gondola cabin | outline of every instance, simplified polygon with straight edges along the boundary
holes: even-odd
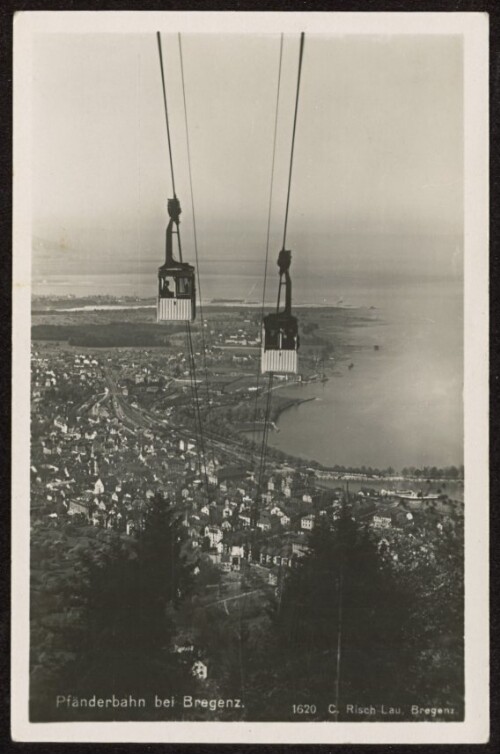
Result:
[[[196,312],[196,301],[195,268],[187,263],[177,263],[176,266],[161,265],[158,272],[157,322],[176,321],[194,321]]]
[[[298,374],[298,354],[299,340],[297,319],[289,313],[280,312],[268,314],[263,320],[261,362],[261,373]]]

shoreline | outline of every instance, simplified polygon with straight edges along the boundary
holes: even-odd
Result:
[[[304,403],[317,400],[315,396],[307,398],[297,399],[291,398],[289,404],[277,409],[277,413],[273,414],[273,419],[268,422],[270,424],[275,432],[279,433],[281,431],[277,424],[280,417],[288,410]],[[239,433],[250,434],[262,433],[264,430],[264,422],[260,421],[254,422],[244,422],[240,423],[250,425],[244,427],[240,426],[235,430]],[[273,388],[273,390],[278,389],[282,386],[278,386],[277,388]]]
[[[369,302],[359,307],[319,304],[309,306],[305,304],[298,305],[297,309],[305,310],[309,308],[312,313],[309,318],[318,321],[322,327],[321,315],[315,316],[314,312],[325,312],[324,317],[337,318],[332,327],[328,327],[327,340],[336,340],[339,335],[341,343],[335,343],[335,361],[324,365],[323,369],[328,379],[326,386],[329,393],[332,389],[335,394],[348,394],[340,409],[343,413],[342,416],[345,420],[346,407],[350,401],[349,383],[355,380],[365,385],[366,380],[370,380],[370,373],[363,370],[360,378],[358,365],[365,361],[365,352],[372,351],[374,343],[381,344],[382,352],[386,353],[384,338],[385,332],[379,333],[381,325],[387,325],[388,318],[384,315],[384,322],[380,321],[380,309],[372,312],[375,318],[378,329],[374,329],[370,338],[363,339],[362,335],[365,331],[365,326],[371,326],[372,322],[362,314],[356,314],[356,311],[368,313],[370,309]],[[297,389],[298,383],[291,384],[285,381],[276,386],[277,390],[281,391],[285,390],[285,395],[280,394],[280,400],[275,402],[285,404],[272,416],[273,424],[272,442],[274,450],[279,451],[281,455],[292,457],[298,462],[305,466],[312,464],[323,471],[332,471],[336,478],[346,478],[342,472],[334,472],[330,464],[344,463],[343,458],[348,461],[348,456],[342,447],[335,453],[326,448],[323,453],[320,443],[318,450],[309,456],[303,456],[298,442],[287,451],[285,440],[288,434],[280,425],[283,417],[288,417],[287,411],[294,406],[298,407],[302,402],[310,402],[313,408],[304,410],[305,415],[312,411],[312,420],[306,420],[300,412],[298,419],[300,428],[297,432],[311,433],[322,418],[320,409],[311,402],[318,399],[318,395],[323,400],[320,393],[321,389],[320,380],[316,379],[307,380],[303,386],[307,391],[308,397],[303,397]],[[131,312],[141,310],[153,313],[155,306],[154,299],[143,299],[118,302],[116,299],[112,304],[112,299],[107,299],[108,303],[96,303],[94,298],[94,303],[83,306],[64,306],[64,303],[72,303],[70,299],[57,299],[49,297],[39,299],[33,304],[37,309],[42,302],[58,307],[51,310],[39,311],[41,315],[45,314],[50,316],[52,310],[55,314],[55,325],[61,316],[67,313],[69,317],[73,311],[75,324],[79,323],[81,318],[77,312],[81,312],[84,319],[85,312],[96,311],[96,319],[98,311],[115,310],[124,312],[123,320],[127,311]],[[400,462],[398,457],[393,458],[388,456],[389,460],[385,460],[385,456],[378,452],[371,457],[369,452],[355,459],[368,466],[383,469],[390,465],[400,469],[404,465],[422,466],[421,463]],[[244,304],[239,302],[232,301],[213,304],[205,303],[209,312],[218,311],[223,313],[219,317],[224,317],[223,311],[243,312],[253,310],[253,320],[261,304]],[[256,438],[263,433],[259,426],[252,428],[251,424],[244,422],[235,426],[236,434],[242,436],[246,433],[249,438],[252,434]],[[425,464],[429,466],[437,465],[441,468],[445,467],[448,462],[444,459],[444,466],[440,457],[430,460],[425,455]],[[355,475],[352,480],[361,480],[368,481],[372,479],[380,481],[386,477],[363,477]],[[347,372],[347,365],[350,359],[355,362],[355,370]],[[142,345],[136,346],[123,346],[124,349],[130,348],[143,349]],[[352,316],[353,332],[347,329],[351,322],[348,316]],[[283,422],[287,425],[294,423],[294,421],[284,418]],[[75,303],[84,303],[84,298],[75,298]],[[422,483],[422,478],[415,478],[415,482]],[[336,385],[336,379],[340,379],[342,384]],[[411,458],[415,456],[406,454],[404,458]],[[92,297],[85,297],[87,301],[92,301]],[[388,338],[393,332],[388,330]],[[387,476],[387,481],[391,481],[391,477]],[[356,358],[358,350],[361,354]],[[323,464],[319,459],[323,456]],[[459,466],[459,462],[455,462],[455,466]],[[313,391],[317,395],[310,395]],[[414,314],[412,309],[409,314]],[[118,313],[117,318],[122,318]],[[414,324],[412,319],[409,324]],[[373,389],[377,388],[376,382]],[[306,442],[310,442],[308,436]],[[148,320],[151,315],[147,315]],[[287,396],[289,400],[284,400]]]
[[[39,302],[32,302],[31,314],[44,315],[67,313],[101,311],[151,310],[156,308],[156,303],[146,303],[147,299],[144,303],[88,304],[74,307],[60,306],[52,306],[49,308],[35,308]],[[309,303],[304,302],[294,304],[294,309],[332,309],[353,311],[356,310],[369,309],[374,310],[377,308],[370,305],[360,306],[345,304],[340,305],[335,303],[324,302],[319,304],[314,302]],[[256,302],[243,303],[203,301],[196,303],[206,309],[262,309],[262,303]],[[275,307],[275,302],[265,302],[264,309],[271,309]]]

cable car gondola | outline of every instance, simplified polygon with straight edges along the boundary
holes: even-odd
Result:
[[[161,40],[160,32],[156,32],[159,56],[165,117],[172,184],[173,198],[168,200],[169,221],[166,232],[166,257],[165,262],[158,270],[157,322],[176,321],[182,321],[189,322],[195,319],[196,308],[195,267],[182,261],[182,250],[179,230],[181,209],[176,193],[166,93]],[[177,236],[178,261],[173,258],[173,234]]]
[[[295,102],[289,173],[282,248],[278,255],[279,281],[278,298],[276,312],[263,317],[262,332],[261,361],[261,374],[298,374],[298,356],[299,340],[297,319],[291,314],[291,290],[292,286],[289,271],[291,260],[291,251],[286,249],[286,240],[294,151],[302,64],[305,33],[301,33],[300,42],[296,97]],[[279,310],[280,305],[281,287],[285,285],[285,305],[283,311]],[[274,169],[274,151],[276,143],[276,124],[275,126],[275,141],[273,149],[273,171]],[[269,239],[269,222],[268,224],[268,241]],[[279,86],[277,103],[279,101]]]
[[[158,270],[157,322],[174,321],[194,321],[196,312],[196,297],[195,270],[194,266],[184,262],[175,260],[173,256],[173,235],[177,235],[179,255],[181,255],[179,228],[181,210],[178,198],[168,199],[168,207],[169,221],[166,232],[166,257],[165,262]]]
[[[283,249],[279,252],[278,261],[280,278],[277,309],[275,313],[271,313],[263,317],[261,364],[261,370],[262,374],[269,373],[296,374],[298,370],[298,350],[299,346],[298,323],[297,318],[291,314],[291,280],[289,272],[291,261],[291,251]],[[285,284],[285,305],[283,310],[279,312],[281,289]]]

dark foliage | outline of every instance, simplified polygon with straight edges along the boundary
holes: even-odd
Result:
[[[261,652],[260,662],[254,660],[250,718],[271,719],[279,708],[281,719],[293,719],[292,706],[303,702],[317,705],[315,719],[328,719],[328,704],[344,704],[355,699],[358,704],[402,703],[405,692],[402,671],[409,663],[404,633],[409,615],[409,600],[398,584],[390,568],[385,565],[372,540],[345,514],[333,527],[326,523],[316,527],[310,537],[310,551],[287,576],[278,592],[267,650]]]
[[[185,534],[167,502],[158,497],[146,513],[144,529],[134,546],[126,545],[117,537],[108,540],[106,548],[94,552],[90,546],[81,551],[78,561],[78,569],[71,573],[71,599],[61,580],[54,574],[52,587],[59,611],[57,616],[51,613],[46,589],[41,603],[46,614],[38,627],[43,636],[32,636],[31,720],[97,719],[95,710],[55,708],[55,695],[91,696],[150,697],[154,693],[166,695],[181,692],[188,676],[182,661],[172,651],[173,624],[171,611],[189,591],[191,584],[191,570],[184,561],[181,553]],[[105,719],[133,719],[134,715],[144,716],[140,709],[106,710]],[[63,613],[62,604],[73,604],[79,607],[77,620]],[[56,653],[46,652],[52,643],[58,648]],[[53,622],[57,617],[57,635],[53,635]],[[46,635],[52,628],[52,636]]]
[[[32,337],[34,341],[41,340],[67,341],[71,345],[89,347],[127,347],[150,346],[164,346],[168,343],[165,332],[161,326],[155,324],[124,322],[102,324],[62,325],[41,324],[32,326]]]

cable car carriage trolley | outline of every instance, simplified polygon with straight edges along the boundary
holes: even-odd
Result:
[[[261,373],[298,374],[298,357],[299,339],[297,318],[291,314],[291,281],[289,270],[291,259],[291,251],[283,249],[279,252],[278,261],[280,280],[279,285],[277,309],[275,313],[271,313],[263,317],[261,364]],[[285,305],[283,310],[279,312],[281,291],[283,284],[285,288]]]
[[[157,322],[174,321],[194,321],[196,313],[196,297],[195,270],[194,266],[182,261],[182,255],[179,231],[181,209],[178,197],[168,200],[168,213],[170,218],[166,232],[166,257],[165,262],[158,270]],[[173,256],[173,235],[177,236],[179,254],[181,261],[175,260]]]

